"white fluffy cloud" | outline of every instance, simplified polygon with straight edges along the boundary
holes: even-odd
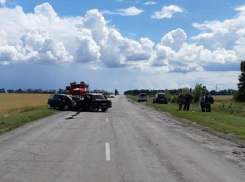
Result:
[[[182,13],[183,11],[183,9],[175,5],[172,5],[168,6],[163,6],[161,11],[155,12],[154,13],[152,16],[153,19],[159,19],[168,18],[172,18],[173,14],[176,13]]]
[[[245,6],[242,6],[235,9],[240,13],[235,18],[226,20],[222,22],[216,20],[214,21],[206,21],[202,24],[198,23],[193,23],[193,26],[198,29],[201,30],[205,31],[205,32],[191,38],[194,40],[200,45],[203,45],[208,49],[214,50],[218,48],[230,49],[234,46],[236,41],[242,36],[245,36]],[[206,33],[207,31],[210,33]]]
[[[125,9],[119,9],[114,12],[110,11],[104,11],[101,13],[106,14],[112,14],[124,16],[135,16],[141,14],[144,10],[139,9],[133,6]]]
[[[149,1],[144,3],[146,5],[153,5],[158,4],[154,1]]]
[[[91,31],[88,29],[80,29],[77,36],[76,37],[76,41],[78,45],[76,51],[76,61],[79,62],[85,62],[98,61],[100,57],[100,48],[97,44],[93,39]]]
[[[72,61],[74,57],[70,55],[66,50],[62,42],[57,42],[50,38],[48,32],[45,30],[41,28],[28,28],[25,33],[22,37],[21,39],[23,43],[23,49],[26,53],[30,53],[34,52],[37,54],[27,59],[29,60],[39,64],[47,63],[52,62],[68,63]]]
[[[147,38],[142,38],[141,37],[140,42],[134,41],[130,39],[122,37],[120,33],[113,29],[111,29],[106,40],[102,43],[101,48],[101,60],[109,67],[126,67],[130,65],[128,64],[138,64],[134,62],[141,61],[147,61],[151,56],[153,49],[154,43],[150,40]]]
[[[0,31],[0,46],[4,46],[7,45],[6,38],[6,33],[4,31]]]
[[[185,34],[184,30],[180,29],[175,29],[177,30],[174,30],[165,35],[161,40],[161,44],[165,46],[167,46],[173,49],[174,50],[178,51],[182,46],[185,41],[186,41],[187,37],[186,32]]]
[[[68,63],[76,62],[90,64],[92,69],[97,70],[106,67],[114,68],[117,67],[125,67],[136,70],[156,70],[166,72],[182,72],[210,70],[235,70],[240,61],[244,59],[245,55],[245,6],[237,7],[238,14],[235,18],[223,21],[224,22],[216,21],[193,24],[194,28],[200,30],[201,34],[190,38],[192,43],[188,42],[187,36],[184,30],[179,28],[171,31],[163,36],[157,45],[147,37],[134,40],[122,36],[120,32],[113,27],[109,27],[102,13],[95,9],[87,11],[84,17],[70,17],[60,18],[50,4],[45,3],[35,7],[34,13],[25,13],[22,8],[18,6],[12,9],[5,7],[0,8],[0,17],[6,17],[0,20],[0,64],[6,65],[7,64],[28,61],[35,64]],[[174,12],[183,12],[183,9],[173,6],[163,7],[161,12],[155,13],[155,18],[170,18]],[[134,7],[119,11],[123,15],[135,15],[143,12]]]
[[[7,64],[15,62],[24,61],[30,61],[34,63],[40,64],[49,63],[68,63],[72,61],[73,60],[73,56],[69,55],[65,48],[61,42],[56,42],[52,39],[49,36],[48,32],[43,29],[39,27],[40,28],[30,28],[26,29],[26,33],[21,37],[22,43],[23,44],[16,44],[15,46],[9,45],[6,42],[4,37],[3,40],[2,46],[0,46],[0,62],[3,64]]]
[[[0,63],[6,65],[10,63],[11,62],[15,62],[19,60],[19,57],[21,57],[20,55],[14,46],[1,46],[0,49]]]
[[[48,3],[44,3],[44,4],[36,6],[33,14],[25,14],[20,6],[13,9],[3,8],[5,9],[0,9],[0,15],[6,13],[16,15],[6,20],[0,20],[1,24],[6,33],[1,32],[2,40],[1,38],[0,46],[12,46],[16,49],[16,52],[21,52],[23,55],[21,59],[24,61],[32,61],[33,63],[44,64],[48,64],[51,62],[58,62],[63,63],[80,62],[87,63],[95,61],[101,61],[105,66],[112,67],[122,67],[129,66],[129,64],[137,64],[133,61],[146,61],[150,59],[154,43],[147,38],[141,38],[138,42],[127,38],[122,37],[120,33],[116,30],[107,26],[106,21],[101,13],[97,10],[89,10],[84,17],[70,18],[61,19]],[[5,61],[6,59],[6,52],[11,53],[15,51],[6,51],[6,47],[4,49]],[[6,25],[13,21],[11,29]],[[14,29],[19,29],[18,34],[13,32]],[[18,13],[19,21],[15,18]],[[16,62],[20,61],[20,59],[15,58]],[[20,47],[18,51],[16,46]]]
[[[239,70],[239,64],[241,60],[244,60],[245,56],[245,6],[242,6],[235,9],[240,12],[235,18],[226,20],[222,22],[219,21],[205,22],[202,24],[194,23],[193,26],[198,29],[205,32],[191,38],[193,40],[197,42],[191,44],[186,42],[187,37],[184,31],[180,29],[174,30],[170,32],[163,36],[161,43],[156,45],[156,58],[151,63],[152,66],[158,67],[169,71],[176,72],[184,72],[205,70],[210,71],[217,71],[221,70],[226,71]]]
[[[6,2],[6,0],[0,0],[0,4],[5,4]]]

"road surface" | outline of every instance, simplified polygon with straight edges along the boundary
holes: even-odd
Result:
[[[76,112],[72,111],[64,112],[33,122],[15,130],[0,136],[0,182],[192,182],[245,182],[245,169],[244,164],[245,154],[245,150],[234,144],[218,138],[198,129],[187,127],[174,119],[153,109],[147,107],[140,103],[130,101],[124,96],[116,96],[112,101],[114,106],[107,112]]]

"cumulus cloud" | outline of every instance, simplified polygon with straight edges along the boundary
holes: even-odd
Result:
[[[47,18],[47,19],[51,21],[56,19],[57,17],[58,19],[57,14],[49,3],[44,3],[44,4],[36,6],[34,9],[35,14],[39,16],[43,16]]]
[[[0,63],[5,65],[9,65],[7,64],[18,61],[19,57],[21,57],[21,56],[18,52],[14,46],[1,46],[0,49]]]
[[[154,67],[163,67],[170,72],[182,72],[184,73],[192,71],[200,71],[205,70],[209,71],[228,70],[232,71],[240,69],[238,68],[239,58],[239,54],[244,55],[244,43],[243,39],[239,39],[236,43],[236,47],[234,47],[234,50],[229,50],[222,48],[217,48],[213,50],[206,49],[203,45],[193,44],[195,43],[189,44],[185,42],[187,37],[184,31],[180,29],[177,29],[166,34],[162,39],[161,43],[157,44],[156,49],[156,58],[150,63]]]
[[[76,52],[76,57],[75,61],[79,61],[79,57],[82,62],[100,61],[107,67],[113,67],[111,68],[120,67],[128,67],[136,64],[140,61],[148,61],[151,57],[153,50],[154,43],[148,38],[142,38],[138,41],[134,41],[134,40],[123,37],[116,29],[108,27],[104,18],[102,14],[97,10],[91,10],[86,13],[85,17],[82,21],[77,27],[82,30],[82,33],[86,28],[86,33],[82,34],[82,40],[79,35],[79,41],[83,43]],[[89,56],[85,60],[81,60],[81,57],[86,57],[79,54],[80,53]]]
[[[5,4],[6,2],[6,0],[0,0],[0,4]]]
[[[0,46],[4,46],[7,45],[6,38],[6,32],[2,31],[0,31]]]
[[[238,6],[238,7],[234,9],[237,11],[241,13],[241,14],[245,14],[245,5],[241,6]]]
[[[106,21],[103,16],[97,9],[93,9],[88,11],[87,12],[84,18],[76,26],[78,28],[83,28],[91,30],[92,38],[98,43],[106,39],[106,38],[108,34],[109,29],[106,25]]]
[[[13,46],[2,49],[2,59],[7,60],[11,58],[10,53],[15,54],[19,53],[22,56],[12,57],[16,62],[21,61],[30,61],[39,64],[81,62],[86,63],[98,61],[109,67],[126,67],[137,64],[138,61],[147,61],[150,59],[153,49],[154,44],[149,38],[141,38],[138,42],[124,37],[115,29],[107,26],[107,23],[103,16],[98,10],[94,9],[87,12],[84,17],[68,18],[61,19],[54,10],[50,4],[45,3],[35,7],[35,10],[33,14],[25,14],[20,6],[13,9],[0,9],[0,15],[8,13],[14,15],[9,17],[8,21],[1,20],[0,28],[7,31],[0,33],[1,39],[0,46]],[[9,22],[13,22],[13,26],[10,30],[7,25]],[[18,34],[12,32],[12,30],[18,29]],[[17,22],[16,16],[20,17]]]
[[[160,43],[156,45],[156,52],[155,50],[156,58],[150,62],[152,66],[166,70],[170,72],[184,72],[184,73],[192,71],[238,71],[239,69],[240,60],[244,60],[245,54],[245,10],[245,6],[235,8],[238,12],[236,18],[228,19],[222,22],[217,20],[208,22],[206,20],[203,24],[197,23],[193,23],[193,26],[202,32],[198,35],[190,38],[194,43],[186,43],[187,37],[184,30],[179,29],[171,31],[163,36]]]
[[[112,14],[124,16],[135,16],[141,14],[144,10],[139,9],[133,6],[125,9],[119,9],[114,12],[110,11],[104,11],[101,13],[106,14]]]
[[[147,1],[149,2],[145,2],[144,5],[153,5],[158,4],[154,1]]]
[[[25,49],[27,53],[28,52],[36,52],[36,55],[28,59],[31,61],[41,64],[50,62],[54,62],[67,63],[71,62],[73,58],[66,50],[62,42],[57,42],[50,38],[48,32],[42,28],[38,27],[39,28],[28,28],[26,31],[25,35],[23,35],[21,39],[23,43],[23,49]]]
[[[168,6],[163,6],[161,11],[155,12],[154,13],[151,17],[154,19],[172,18],[173,14],[176,13],[182,13],[183,11],[183,9],[175,5],[172,5]]]
[[[37,64],[51,64],[55,63],[66,64],[75,62],[82,63],[89,65],[91,69],[98,70],[105,67],[114,68],[125,67],[132,70],[149,70],[161,72],[179,72],[184,73],[194,71],[238,70],[239,61],[243,60],[245,56],[245,21],[244,6],[237,7],[238,14],[233,19],[229,19],[222,22],[217,20],[203,23],[193,23],[194,28],[198,29],[201,33],[191,38],[191,44],[188,40],[186,32],[180,28],[173,30],[162,36],[161,40],[156,44],[146,37],[135,40],[122,36],[122,34],[112,26],[108,26],[103,14],[96,9],[89,10],[83,17],[69,17],[61,18],[55,11],[50,4],[45,3],[35,7],[34,13],[25,13],[21,7],[17,6],[11,9],[6,7],[0,9],[0,17],[6,17],[0,20],[0,64],[4,65],[14,63],[28,61]],[[184,11],[172,5],[163,9],[162,13],[159,12],[159,17],[172,17],[172,13]],[[138,14],[136,8],[129,8],[124,11],[118,12],[125,16]]]
[[[231,49],[235,44],[235,43],[240,37],[245,35],[245,6],[241,6],[234,9],[239,12],[236,18],[226,20],[222,22],[217,20],[213,21],[206,21],[203,23],[193,23],[193,27],[205,32],[191,38],[194,40],[200,45],[203,45],[208,49],[214,50],[218,48]]]
[[[177,30],[174,30],[166,34],[161,40],[161,44],[169,47],[176,51],[180,49],[185,41],[186,41],[187,37],[186,32],[185,34],[184,30],[180,29],[175,29]]]
[[[97,44],[93,39],[91,31],[88,29],[80,29],[77,36],[76,37],[76,41],[78,45],[76,51],[76,57],[75,61],[80,62],[85,62],[98,61],[100,57],[100,48]]]
[[[40,64],[53,63],[64,63],[71,62],[73,58],[73,56],[69,55],[65,48],[61,42],[57,42],[50,38],[48,32],[43,29],[39,27],[35,28],[28,28],[25,33],[21,38],[22,44],[17,44],[14,46],[8,45],[5,40],[1,47],[0,48],[0,61],[5,63],[3,64],[7,64],[22,61],[29,61]]]
[[[139,42],[126,38],[122,37],[122,35],[117,31],[113,29],[111,29],[106,40],[105,40],[101,46],[101,60],[109,67],[127,67],[131,64],[134,64],[134,62],[141,61],[147,61],[151,56],[154,44],[152,41],[147,38],[141,38]]]

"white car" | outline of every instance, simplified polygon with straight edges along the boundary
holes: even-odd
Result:
[[[138,97],[138,102],[143,101],[147,101],[147,97],[146,93],[140,93]]]
[[[111,98],[115,98],[115,95],[111,94],[110,97]]]

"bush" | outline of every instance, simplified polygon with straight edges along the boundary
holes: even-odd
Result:
[[[170,101],[172,103],[177,103],[178,99],[178,96],[177,95],[173,95]]]
[[[243,92],[239,90],[239,91],[236,92],[233,97],[234,100],[240,102],[245,102],[245,92]]]

